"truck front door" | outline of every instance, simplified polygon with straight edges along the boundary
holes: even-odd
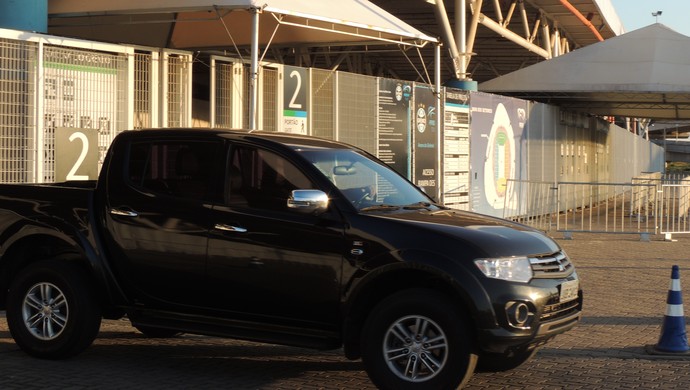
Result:
[[[246,321],[291,324],[328,330],[335,325],[338,313],[344,244],[342,219],[332,214],[317,216],[301,214],[287,208],[286,201],[292,190],[315,188],[309,179],[294,165],[284,158],[270,151],[249,147],[235,147],[229,159],[225,201],[214,208],[213,218],[214,222],[209,238],[208,289],[208,301],[221,310],[223,316]]]

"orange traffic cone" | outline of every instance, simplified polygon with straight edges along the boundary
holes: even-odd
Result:
[[[647,351],[653,354],[687,354],[690,350],[687,337],[680,282],[680,274],[678,265],[674,265],[672,268],[671,280],[667,298],[667,310],[662,327],[661,334],[658,343],[654,346],[648,346]]]

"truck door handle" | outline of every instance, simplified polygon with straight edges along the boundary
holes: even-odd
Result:
[[[120,216],[133,217],[137,217],[138,213],[136,211],[130,210],[126,210],[114,208],[110,209],[110,214]]]
[[[244,233],[247,232],[247,229],[240,227],[224,224],[215,224],[214,228],[218,230],[232,232],[240,233]]]

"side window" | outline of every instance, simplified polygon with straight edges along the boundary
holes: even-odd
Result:
[[[212,142],[189,142],[171,141],[169,142],[139,142],[131,144],[130,151],[128,173],[128,178],[131,185],[139,189],[156,194],[192,199],[205,199],[209,197],[213,188],[212,175],[219,144]]]
[[[296,166],[277,154],[264,150],[246,147],[235,147],[231,152],[231,156],[229,160],[228,177],[226,181],[226,204],[235,206],[244,205],[255,208],[278,210],[287,210],[287,200],[294,189],[310,189],[315,188],[313,184]]]

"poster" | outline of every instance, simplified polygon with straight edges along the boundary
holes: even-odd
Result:
[[[415,84],[414,93],[413,127],[414,155],[414,183],[430,196],[439,201],[438,185],[439,137],[439,127],[438,123],[440,116],[439,109],[436,97],[433,92],[432,87],[424,84]]]
[[[284,66],[283,89],[283,110],[282,131],[297,134],[308,134],[308,103],[307,99],[309,84],[309,78],[308,69],[290,66]]]
[[[470,186],[469,177],[470,166],[469,157],[469,114],[470,108],[469,101],[470,95],[469,91],[446,88],[445,99],[443,114],[444,119],[442,148],[444,152],[443,161],[443,202],[447,207],[469,210],[469,190]]]
[[[527,102],[518,99],[476,92],[471,94],[471,155],[471,194],[472,210],[481,213],[499,217],[503,217],[503,211],[506,206],[510,207],[509,202],[514,202],[516,197],[511,192],[513,186],[508,184],[510,180],[520,180],[523,176],[520,171],[521,167],[521,141],[527,117]]]
[[[379,83],[378,110],[378,157],[398,172],[407,178],[411,178],[411,157],[410,148],[411,144],[410,137],[411,116],[410,107],[412,95],[412,84],[408,82],[380,78]]]

